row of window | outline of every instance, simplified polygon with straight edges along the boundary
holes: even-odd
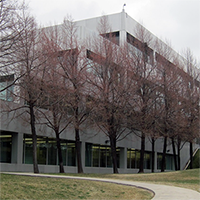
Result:
[[[38,137],[37,140],[37,152],[38,164],[51,165],[57,165],[58,163],[58,156],[56,140],[48,138]],[[61,140],[61,147],[63,160],[63,164],[67,166],[76,166],[76,160],[75,143],[64,140]],[[28,164],[32,164],[33,162],[33,157],[32,152],[33,147],[32,140],[31,136],[28,135],[24,135],[24,141],[23,148],[24,146],[23,153],[23,163]]]
[[[127,149],[127,168],[139,168],[140,164],[140,151],[135,149]],[[152,158],[151,154],[152,156],[151,152],[147,152],[147,150],[144,155],[144,169],[151,169]],[[165,168],[168,170],[174,170],[174,160],[173,155],[167,154],[166,157]],[[157,156],[157,169],[161,169],[162,158],[162,154],[160,153],[158,153]]]
[[[96,167],[111,168],[112,166],[111,148],[108,146],[96,144],[86,143],[85,148],[85,167]],[[37,152],[38,164],[49,165],[58,165],[58,155],[56,141],[55,139],[44,137],[37,137]],[[14,146],[13,134],[1,133],[0,138],[1,143],[0,154],[0,162],[5,163],[12,163],[12,143]],[[75,142],[65,140],[61,140],[61,145],[63,160],[63,164],[66,166],[76,166],[76,155]],[[24,134],[23,143],[23,164],[33,164],[32,146],[33,148],[32,140],[31,136]],[[140,151],[135,149],[129,148],[131,149],[127,149],[127,168],[130,169],[139,168],[140,158]],[[144,161],[144,169],[151,169],[151,152],[145,152]],[[174,161],[172,155],[166,155],[166,169],[170,170],[174,170]],[[160,169],[161,167],[162,154],[157,154],[157,168]],[[117,167],[120,168],[120,148],[117,148]]]

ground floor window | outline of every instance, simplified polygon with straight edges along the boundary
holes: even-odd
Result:
[[[49,138],[45,137],[37,137],[37,154],[38,164],[49,165],[57,165],[58,163],[58,157],[57,144],[56,139]],[[63,159],[63,164],[69,166],[76,166],[76,157],[75,146],[75,142],[73,142],[65,140],[61,140],[61,147]],[[23,148],[23,163],[28,164],[32,164],[33,162],[33,154],[32,156],[33,146],[32,139],[31,135],[24,134],[24,139],[23,143],[24,147]]]
[[[144,155],[144,169],[151,169],[151,152],[147,152],[147,150]]]
[[[174,160],[173,155],[167,154],[166,153],[165,164],[165,169],[168,170],[174,170],[175,166],[174,165]],[[157,169],[161,169],[162,159],[162,155],[163,154],[159,153],[157,155]]]
[[[3,163],[11,163],[12,146],[12,133],[6,132],[0,132],[0,162]]]
[[[140,158],[140,151],[132,148],[128,148],[130,149],[127,149],[127,168],[139,168]]]
[[[127,168],[139,168],[140,164],[140,150],[137,150],[132,148],[128,148],[127,151]],[[151,167],[151,152],[147,152],[147,150],[144,155],[144,169],[150,169]]]
[[[112,162],[111,149],[109,146],[101,145],[96,144],[86,143],[85,148],[85,166],[88,167],[108,167],[106,168],[112,167]],[[120,157],[120,149],[118,148],[116,149],[117,157],[117,166],[119,169]]]

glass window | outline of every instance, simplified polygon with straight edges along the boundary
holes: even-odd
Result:
[[[61,149],[62,153],[63,165],[67,165],[67,142],[63,140],[62,142],[61,140]]]
[[[46,138],[37,138],[37,154],[38,164],[46,164],[47,148],[47,143]]]
[[[117,156],[116,154],[117,158],[117,166],[119,169],[120,165],[120,148],[116,148],[116,152]]]
[[[114,32],[102,34],[100,35],[107,39],[116,44],[119,45],[119,35],[120,37],[119,31],[115,32]]]
[[[12,85],[14,78],[14,75],[10,75],[6,76],[1,76],[0,79],[0,90],[5,89],[4,91],[0,92],[0,99],[8,101],[13,101],[13,95],[14,89],[14,85]],[[11,85],[10,87],[7,86]],[[8,87],[7,89],[4,88]]]
[[[7,93],[6,100],[9,101],[13,101],[13,97],[14,87],[13,85],[11,86],[7,89]],[[7,83],[10,84],[12,83]]]
[[[99,145],[92,144],[86,143],[85,156],[85,166],[94,167],[112,167],[112,163],[111,148],[109,146]],[[119,168],[120,162],[120,148],[118,148],[116,149],[117,153],[117,164]]]
[[[0,93],[0,99],[6,100],[6,95],[7,97],[6,92],[6,90],[5,90],[1,92]],[[4,89],[7,85],[7,83],[5,82],[0,82],[0,90]]]
[[[175,166],[174,165],[174,160],[173,155],[166,154],[165,161],[165,169],[170,170],[174,170]],[[157,169],[161,169],[162,159],[162,155],[160,152],[157,156]]]
[[[131,153],[130,149],[127,149],[127,168],[131,168]]]
[[[100,146],[100,167],[106,167],[106,163],[107,165],[106,160],[107,154],[107,150],[105,146]]]
[[[157,156],[157,169],[161,169],[162,158],[162,154],[158,153]]]
[[[38,164],[49,165],[55,165],[59,164],[58,160],[58,156],[57,145],[56,139],[52,139],[44,137],[38,137],[37,140],[37,154]],[[73,142],[68,142],[67,144],[67,140],[61,140],[61,148],[63,159],[63,165],[74,166],[76,166],[76,158],[75,143]],[[28,164],[33,164],[33,154],[32,150],[33,148],[32,139],[31,135],[28,135],[24,134],[24,146],[23,159],[23,163]]]
[[[136,150],[136,163],[135,168],[139,168],[140,164],[140,151],[138,150]]]
[[[90,167],[92,166],[92,144],[86,143],[85,148],[85,166]]]
[[[11,163],[11,156],[12,140],[12,134],[1,133],[0,138],[0,152],[1,150],[0,157],[0,162],[5,163]]]
[[[23,159],[23,163],[28,164],[33,164],[33,145],[31,136],[25,135],[24,136],[24,142],[23,140],[24,144],[24,150],[23,155],[24,153]]]
[[[174,170],[175,166],[174,165],[174,159],[173,155],[166,155],[166,169],[169,170]]]
[[[99,146],[93,146],[92,150],[93,164],[92,166],[95,167],[99,167]]]
[[[107,147],[107,155],[106,153],[107,157],[107,167],[112,167],[112,162],[111,149],[110,147]]]
[[[131,168],[136,168],[136,152],[137,151],[133,150],[131,152]]]
[[[48,144],[48,165],[56,165],[57,163],[57,145],[55,140],[51,139],[49,139]]]
[[[76,166],[76,154],[75,147],[75,143],[67,143],[67,165],[70,166]]]
[[[144,161],[144,168],[147,169],[151,169],[151,153],[149,152],[145,152],[145,153],[144,157],[145,155]]]
[[[136,168],[136,150],[131,148],[132,149],[127,149],[127,168]]]

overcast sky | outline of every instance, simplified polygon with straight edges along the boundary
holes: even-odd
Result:
[[[125,8],[125,12],[138,22],[142,22],[143,25],[156,36],[165,41],[167,39],[171,44],[172,48],[181,54],[185,48],[190,48],[196,58],[200,63],[200,0],[111,0],[42,0],[25,0],[29,5],[31,12],[36,18],[39,24],[45,26],[52,24],[58,24],[62,23],[64,16],[71,15],[74,21],[89,18],[91,18],[108,14],[118,13],[122,11],[123,5],[126,4]]]

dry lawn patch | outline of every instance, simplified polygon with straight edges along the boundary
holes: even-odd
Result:
[[[11,175],[1,174],[1,199],[96,199],[94,200],[102,199],[128,199],[150,199],[154,196],[152,193],[146,190],[136,188],[129,186],[125,186],[116,184],[101,182],[81,180],[67,179],[46,178],[42,177],[31,177],[25,176]]]

